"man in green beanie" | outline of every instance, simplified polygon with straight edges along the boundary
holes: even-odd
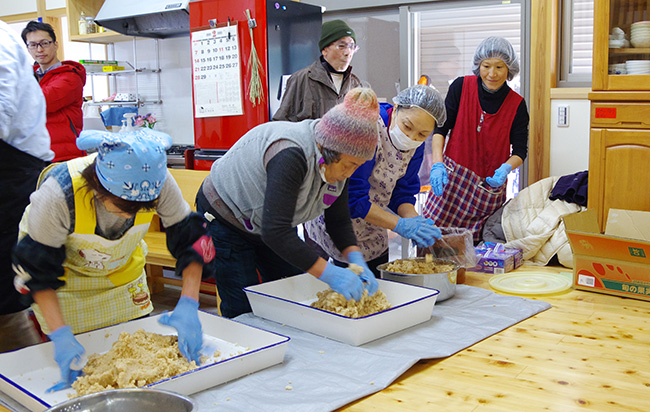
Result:
[[[273,120],[298,122],[307,119],[314,119],[321,118],[326,112],[337,104],[342,102],[344,97],[349,90],[362,86],[361,80],[352,73],[351,60],[358,48],[354,30],[341,20],[334,20],[323,23],[319,47],[322,55],[311,65],[296,72],[289,78],[280,106],[274,115]]]

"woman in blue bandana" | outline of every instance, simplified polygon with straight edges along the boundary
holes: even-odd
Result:
[[[96,131],[83,131],[76,143],[81,150],[97,150],[96,154],[52,165],[41,174],[38,189],[33,193],[20,225],[20,238],[13,255],[16,287],[30,302],[42,329],[54,343],[56,360],[61,370],[62,380],[51,389],[56,390],[69,386],[79,372],[70,370],[71,363],[80,359],[84,349],[72,335],[145,316],[153,310],[144,270],[146,247],[143,239],[156,212],[167,229],[168,247],[177,260],[176,273],[184,276],[181,297],[173,312],[162,317],[160,321],[178,329],[179,349],[188,360],[198,362],[198,353],[202,343],[202,332],[197,312],[202,266],[213,259],[214,249],[201,216],[192,212],[166,167],[166,150],[171,144],[171,138],[163,133],[144,129],[136,132],[119,134]]]

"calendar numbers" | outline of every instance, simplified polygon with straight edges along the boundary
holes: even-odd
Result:
[[[210,117],[239,115],[243,114],[239,46],[239,42],[236,23],[228,26],[193,32],[191,39],[193,62],[193,77],[195,112],[195,117]]]

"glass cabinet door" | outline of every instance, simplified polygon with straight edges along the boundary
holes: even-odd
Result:
[[[594,12],[594,62],[592,90],[650,90],[650,0],[596,0]]]

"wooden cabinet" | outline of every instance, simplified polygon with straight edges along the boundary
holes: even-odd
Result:
[[[611,90],[622,91],[650,90],[650,74],[641,75],[633,74],[620,74],[610,73],[610,65],[618,64],[621,66],[611,66],[612,71],[625,66],[625,62],[632,60],[650,60],[650,44],[646,47],[635,47],[631,44],[625,44],[623,47],[610,47],[610,40],[609,36],[614,28],[618,27],[623,31],[629,40],[632,30],[632,24],[650,20],[650,0],[595,0],[594,7],[594,37],[592,90],[597,91]]]
[[[648,26],[644,23],[634,25],[637,38],[631,38],[634,23],[650,21],[650,0],[594,0],[594,28],[592,90],[589,96],[591,103],[588,207],[596,209],[601,230],[604,230],[609,208],[615,208],[650,211],[650,74],[640,73],[639,66],[650,60],[650,44],[640,43],[639,26]],[[610,41],[610,34],[621,33],[625,34],[625,42]]]
[[[596,210],[602,231],[610,208],[650,211],[650,102],[641,100],[648,100],[648,93],[603,92],[601,93],[590,93],[591,107],[591,121],[588,198],[588,207]]]
[[[100,33],[79,34],[79,27],[78,23],[82,12],[88,17],[95,17],[104,3],[104,0],[66,0],[66,13],[68,20],[68,27],[69,37],[71,41],[94,43],[104,43],[104,44],[131,40],[132,37],[123,35],[110,30],[106,30]]]

